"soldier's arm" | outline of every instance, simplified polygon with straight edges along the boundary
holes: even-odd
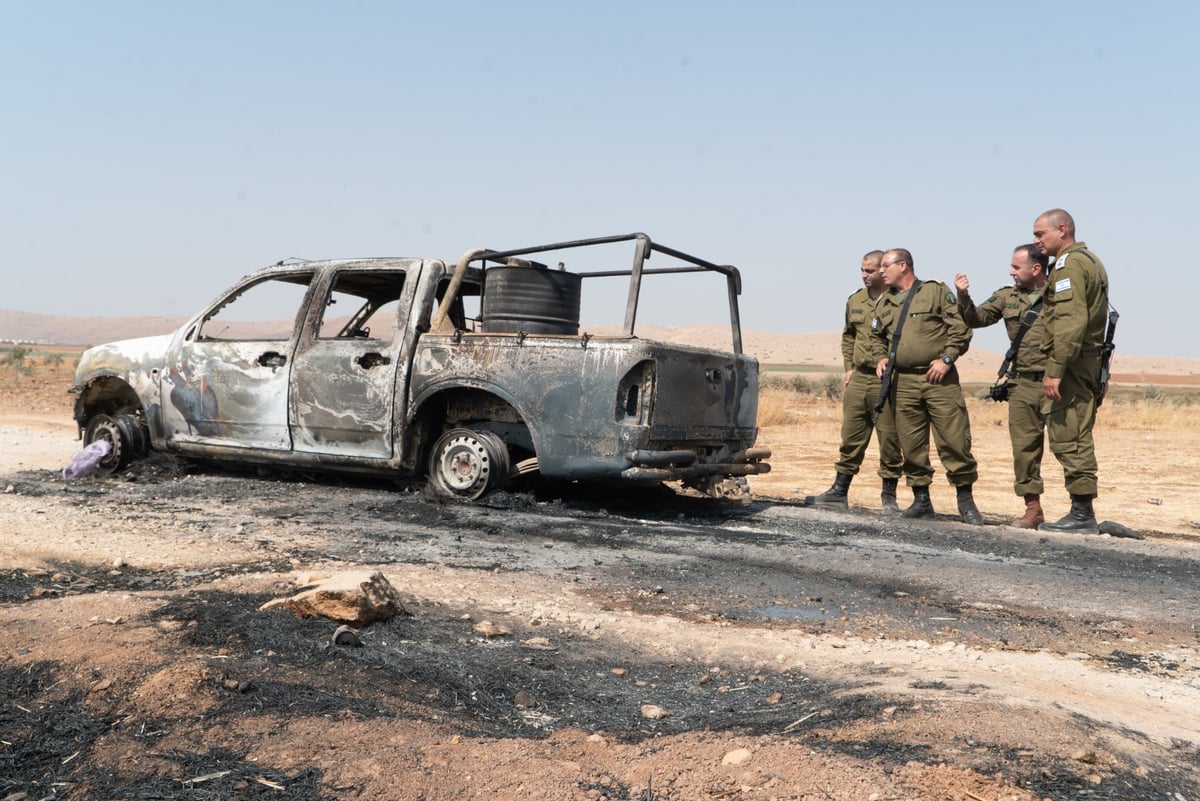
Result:
[[[946,301],[943,305],[942,314],[946,327],[947,346],[945,355],[950,355],[955,361],[967,352],[972,338],[972,330],[964,320],[959,306],[953,294],[947,293]]]
[[[843,359],[844,370],[848,372],[853,369],[853,363],[854,349],[856,338],[856,330],[850,319],[850,301],[848,300],[846,304],[844,326],[841,341],[841,351]]]
[[[977,328],[990,326],[1002,319],[1003,304],[994,292],[986,301],[977,306],[968,294],[959,291],[957,304],[962,321],[970,328]]]
[[[1085,334],[1088,317],[1087,303],[1080,262],[1084,257],[1071,258],[1069,253],[1065,265],[1053,272],[1050,279],[1054,285],[1052,300],[1052,316],[1048,322],[1047,333],[1051,341],[1046,366],[1046,378],[1060,378],[1064,375],[1067,365],[1078,356]]]
[[[881,373],[888,357],[890,342],[890,317],[882,300],[876,304],[874,317],[871,322],[870,341],[873,358],[877,366],[877,373]]]

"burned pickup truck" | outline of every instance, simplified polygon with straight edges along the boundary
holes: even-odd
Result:
[[[111,445],[98,470],[109,474],[153,450],[224,462],[405,477],[426,475],[435,494],[475,500],[518,476],[536,474],[553,479],[653,483],[674,481],[714,496],[745,494],[746,476],[768,472],[769,450],[755,447],[759,363],[742,351],[738,304],[740,272],[660,245],[639,233],[500,251],[471,249],[457,263],[421,258],[281,262],[245,277],[171,334],[99,345],[84,352],[73,383],[74,416],[86,445],[102,439]],[[680,273],[704,273],[724,279],[730,313],[731,351],[641,339],[634,332],[644,280]],[[623,326],[607,334],[579,331],[583,283],[614,277],[628,284]],[[594,261],[620,243],[633,243],[632,267],[612,267]],[[537,262],[533,256],[557,253],[589,265],[574,271]]]

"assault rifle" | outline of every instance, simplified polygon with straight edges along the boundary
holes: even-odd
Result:
[[[1105,397],[1110,377],[1110,365],[1112,354],[1115,348],[1114,339],[1116,326],[1119,319],[1119,313],[1110,306],[1104,342],[1101,348],[1101,360],[1098,384],[1098,390],[1096,394],[1096,408],[1100,407]]]

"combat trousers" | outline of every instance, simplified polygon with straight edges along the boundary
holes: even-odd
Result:
[[[1012,448],[1015,481],[1014,490],[1017,496],[1044,494],[1044,486],[1040,469],[1044,453],[1045,441],[1046,417],[1042,409],[1045,398],[1041,381],[1017,377],[1010,381],[1008,424]]]
[[[1047,430],[1049,447],[1063,467],[1066,489],[1071,495],[1098,495],[1098,468],[1094,445],[1093,430],[1096,414],[1096,393],[1100,362],[1099,355],[1082,356],[1068,366],[1060,385],[1061,400],[1056,401],[1043,397],[1043,409],[1047,414]]]
[[[900,373],[895,374],[892,398],[908,483],[912,487],[928,486],[932,482],[933,472],[929,450],[929,439],[931,426],[939,458],[952,486],[972,485],[978,478],[977,464],[971,452],[971,434],[967,410],[956,370],[951,369],[940,385],[927,382],[924,374]]]
[[[891,403],[884,406],[877,420],[873,420],[881,383],[877,376],[854,370],[843,394],[843,414],[839,457],[834,470],[839,474],[854,476],[858,473],[874,430],[876,434],[880,460],[879,475],[885,479],[898,479],[902,472],[902,456]]]

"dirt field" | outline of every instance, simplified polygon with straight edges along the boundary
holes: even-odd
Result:
[[[807,692],[821,726],[803,738],[786,738],[787,728],[723,727],[677,731],[644,720],[621,728],[595,703],[590,718],[536,737],[505,723],[507,713],[464,720],[445,693],[489,690],[456,673],[457,647],[503,654],[503,645],[462,639],[460,618],[553,619],[549,639],[587,643],[588,622],[603,612],[569,587],[544,587],[517,571],[483,571],[440,561],[382,566],[415,602],[422,624],[444,632],[447,646],[397,673],[394,665],[342,659],[326,646],[280,662],[311,629],[286,615],[263,616],[254,604],[285,592],[303,571],[328,569],[317,554],[320,533],[295,514],[272,515],[274,499],[240,498],[238,484],[180,475],[152,476],[166,486],[160,511],[133,505],[122,515],[120,488],[79,484],[72,506],[39,497],[47,471],[57,471],[78,448],[69,414],[69,364],[37,369],[0,393],[0,474],[14,484],[0,499],[0,572],[5,578],[0,615],[0,692],[0,798],[132,798],[629,799],[779,799],[945,799],[1190,798],[1188,784],[1156,784],[1167,796],[1127,785],[1156,769],[1150,749],[1122,790],[1111,781],[1119,763],[1143,745],[1089,739],[1067,716],[1030,708],[1027,726],[1004,745],[995,742],[992,706],[936,702],[863,709],[841,705],[764,658],[744,665],[736,655],[770,632],[731,641],[733,631],[684,625],[672,614],[604,614],[627,652],[597,651],[577,666],[581,677],[629,676],[612,697],[630,700],[669,680],[652,672],[653,655],[671,653],[687,665],[687,692],[710,687],[713,699],[756,699],[758,710]],[[1097,513],[1156,538],[1187,540],[1200,535],[1200,513],[1192,478],[1200,467],[1200,437],[1185,406],[1124,401],[1106,404],[1097,433],[1103,487]],[[791,500],[829,486],[841,407],[824,399],[796,396],[780,400],[794,421],[765,427],[760,442],[773,448],[773,473],[754,481],[755,495]],[[972,400],[970,409],[981,478],[976,497],[986,518],[997,525],[1017,515],[1003,407]],[[38,736],[50,755],[44,781],[6,781],[6,756]],[[868,470],[853,484],[851,502],[868,510],[878,505],[878,479]],[[1046,464],[1048,515],[1066,511],[1061,475],[1051,457]],[[525,666],[548,671],[567,669],[535,643],[522,652]],[[1024,759],[1043,765],[1040,795],[1009,767]],[[891,658],[886,648],[862,643],[862,676]],[[952,670],[954,652],[930,648],[921,658],[933,669]],[[848,643],[831,633],[815,636],[811,647],[836,656]],[[954,497],[939,475],[932,497],[938,510],[951,511]],[[386,492],[362,492],[363,504],[390,510]],[[895,742],[921,743],[910,758],[896,758]],[[377,681],[399,682],[383,696],[369,693]],[[308,490],[281,486],[303,505]],[[595,687],[579,685],[580,705],[595,694]]]

